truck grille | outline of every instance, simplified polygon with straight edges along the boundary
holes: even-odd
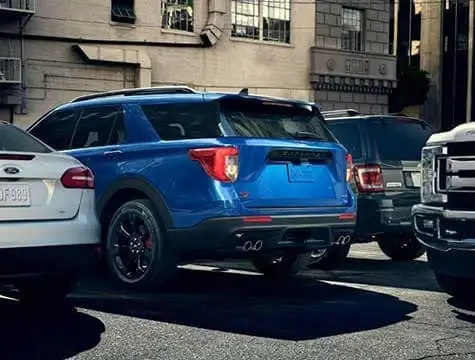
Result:
[[[463,142],[451,143],[447,145],[447,155],[450,156],[475,156],[475,143],[474,141],[470,141],[468,142]]]
[[[475,202],[475,142],[459,142],[453,143],[447,145],[447,155],[438,158],[436,163],[437,187],[437,191],[447,195],[447,201],[443,207],[453,210],[472,210],[474,206]]]

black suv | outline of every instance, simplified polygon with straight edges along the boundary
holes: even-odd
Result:
[[[424,254],[424,247],[415,239],[411,227],[411,206],[420,202],[420,167],[421,151],[426,141],[433,131],[427,123],[419,119],[397,115],[362,115],[354,110],[335,110],[322,113],[331,131],[352,155],[353,165],[353,187],[358,196],[357,224],[353,238],[349,241],[334,245],[331,249],[313,252],[312,268],[330,268],[336,266],[345,259],[349,251],[351,243],[368,243],[376,240],[384,254],[394,260],[413,260]]]

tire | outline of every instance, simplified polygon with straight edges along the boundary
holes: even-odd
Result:
[[[341,266],[345,261],[349,253],[350,249],[350,244],[340,246],[333,246],[318,253],[316,252],[312,252],[310,261],[308,267],[314,269],[329,270],[337,268]]]
[[[310,253],[300,253],[292,251],[286,251],[279,254],[270,254],[256,255],[251,258],[251,262],[255,268],[269,278],[280,278],[278,279],[290,278],[296,275],[307,266],[310,259]]]
[[[475,300],[475,279],[460,278],[434,272],[437,282],[440,288],[446,293],[450,295],[455,298],[465,300]]]
[[[384,254],[390,258],[395,261],[405,261],[414,260],[420,257],[425,253],[425,249],[423,245],[417,241],[417,239],[413,236],[395,235],[382,237],[378,240],[378,244],[381,250]]]
[[[105,259],[110,273],[116,282],[120,285],[127,288],[145,290],[157,289],[168,284],[175,274],[177,267],[177,263],[165,239],[159,216],[151,201],[146,199],[137,199],[123,203],[113,216],[109,224],[105,247]],[[134,266],[139,276],[131,279],[124,263],[124,258]],[[132,234],[132,229],[141,229],[137,236]],[[132,218],[136,219],[135,225],[132,226]],[[145,261],[147,265],[145,269],[143,266]],[[125,220],[130,222],[126,226]],[[133,256],[136,260],[130,260]],[[137,254],[142,251],[141,255]]]
[[[54,304],[62,303],[65,299],[67,295],[71,290],[76,282],[76,277],[72,276],[52,276],[30,279],[26,279],[15,283],[15,286],[19,292],[19,300],[23,303],[39,305],[46,305],[50,306]]]

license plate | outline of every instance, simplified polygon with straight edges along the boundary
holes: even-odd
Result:
[[[7,184],[3,183],[5,184],[0,184],[0,207],[22,207],[31,205],[30,194],[30,189],[29,185],[25,184]]]
[[[310,183],[314,181],[314,177],[312,165],[308,164],[304,164],[298,165],[288,164],[287,167],[288,172],[289,182],[298,183]]]
[[[421,185],[421,176],[420,172],[411,172],[411,177],[413,186],[416,187],[420,187]]]

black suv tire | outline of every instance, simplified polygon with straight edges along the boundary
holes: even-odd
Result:
[[[315,257],[311,255],[310,263],[309,263],[308,267],[312,269],[331,270],[340,267],[345,261],[349,253],[350,249],[350,244],[342,246],[333,246],[329,248],[324,250],[318,257],[316,255]]]
[[[289,250],[277,255],[269,254],[256,255],[251,257],[251,261],[255,268],[269,278],[288,278],[294,276],[302,270],[308,265],[310,258],[310,253],[300,253]]]
[[[378,239],[378,244],[382,252],[387,256],[393,260],[398,261],[403,261],[414,260],[420,257],[425,253],[425,249],[423,245],[418,242],[414,236],[406,235],[392,235],[390,236],[384,236]]]
[[[175,273],[177,268],[177,263],[164,237],[159,215],[151,201],[147,199],[137,199],[126,202],[117,209],[110,222],[106,241],[105,252],[106,262],[110,272],[116,281],[121,285],[130,288],[145,290],[149,290],[158,288],[168,284]],[[135,260],[129,260],[129,262],[136,261],[140,257],[144,261],[142,257],[132,252],[142,251],[143,255],[147,250],[149,258],[148,263],[146,268],[138,279],[130,279],[121,271],[120,267],[124,265],[119,252],[119,248],[123,248],[123,252],[127,253],[129,257],[136,256]],[[131,217],[136,217],[139,224],[137,230],[141,225],[147,233],[148,237],[145,241],[140,234],[128,234],[131,236],[126,236],[127,231],[123,227],[126,216],[130,222]],[[128,243],[127,245],[119,245],[118,234],[121,230],[125,236],[124,241]],[[143,268],[136,263],[136,267]]]
[[[440,288],[446,293],[458,299],[475,300],[475,280],[471,279],[461,278],[451,276],[435,272],[434,272],[437,282]]]

